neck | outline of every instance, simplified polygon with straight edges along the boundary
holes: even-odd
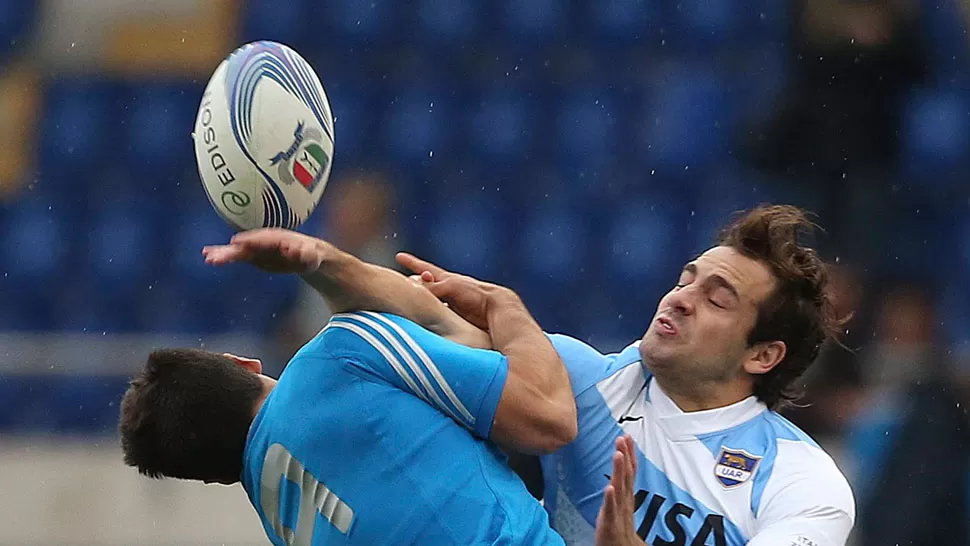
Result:
[[[666,380],[660,377],[654,377],[662,391],[683,411],[687,413],[715,409],[729,406],[748,398],[752,393],[750,386],[743,385],[739,382],[710,384],[696,383],[690,383],[682,385],[675,381]]]
[[[256,401],[253,415],[255,416],[260,410],[266,399],[277,383],[275,379],[258,373],[262,386],[262,393]]]

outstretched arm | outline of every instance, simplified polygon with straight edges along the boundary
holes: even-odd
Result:
[[[460,317],[419,284],[412,281],[397,271],[364,262],[326,242],[297,232],[275,228],[267,228],[243,232],[233,236],[229,244],[204,247],[203,254],[208,264],[217,266],[235,262],[248,262],[270,273],[297,273],[324,298],[333,314],[354,310],[369,310],[389,313],[405,317],[440,335],[463,345],[480,348],[491,348],[491,343],[488,335]]]
[[[528,446],[516,441],[505,445],[524,453],[549,453],[572,441],[577,433],[577,412],[570,378],[558,353],[516,293],[508,288],[447,271],[433,264],[403,253],[398,255],[398,261],[420,276],[428,290],[473,325],[487,331],[493,348],[505,355],[508,361],[508,378],[495,417],[494,428],[503,436],[514,439],[529,438]]]

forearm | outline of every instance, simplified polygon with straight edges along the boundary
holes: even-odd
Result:
[[[541,440],[526,452],[542,452],[551,451],[572,440],[576,433],[576,406],[568,374],[556,350],[519,298],[510,289],[496,288],[489,296],[486,314],[492,346],[508,358],[509,374],[504,395],[510,411],[499,416],[515,436],[522,437],[531,433]]]
[[[459,317],[424,288],[412,282],[404,275],[394,270],[364,262],[324,241],[319,241],[321,264],[317,270],[302,274],[303,280],[322,296],[333,313],[360,310],[367,310],[390,313],[407,318],[438,334],[463,344],[486,349],[490,344],[488,336]]]

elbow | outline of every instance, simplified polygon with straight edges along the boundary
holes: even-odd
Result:
[[[571,397],[568,403],[548,403],[542,411],[535,413],[539,418],[535,443],[533,447],[538,455],[553,453],[571,443],[576,437],[578,433],[578,427],[576,409],[574,401]]]

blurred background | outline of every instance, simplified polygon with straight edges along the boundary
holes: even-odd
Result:
[[[263,532],[241,488],[145,480],[123,465],[115,432],[119,397],[152,346],[188,345],[261,357],[273,372],[328,319],[322,301],[292,278],[267,276],[243,266],[212,270],[201,262],[201,245],[223,242],[232,234],[205,200],[189,137],[204,85],[219,61],[244,42],[268,38],[289,44],[310,60],[327,89],[336,118],[335,168],[321,205],[302,230],[328,239],[368,261],[392,265],[395,250],[409,250],[451,268],[510,286],[519,292],[546,330],[573,334],[608,352],[637,339],[685,260],[704,250],[732,212],[766,201],[808,207],[826,231],[815,242],[832,267],[839,309],[852,315],[842,347],[829,347],[806,378],[806,406],[788,414],[831,451],[855,488],[859,513],[854,545],[970,544],[970,444],[966,408],[970,401],[970,81],[969,2],[954,0],[678,0],[246,0],[0,0],[0,545],[266,544]]]

